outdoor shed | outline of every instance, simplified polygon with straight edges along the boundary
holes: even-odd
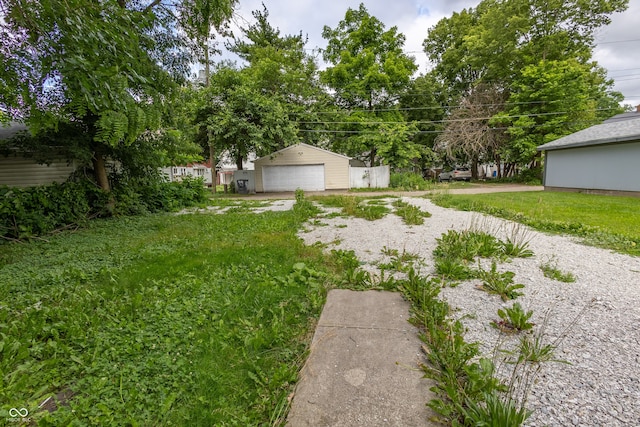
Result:
[[[593,126],[538,147],[539,151],[545,152],[545,163],[543,181],[546,190],[563,191],[573,191],[593,193],[640,196],[640,170],[638,166],[640,161],[640,114],[621,120],[609,120],[602,124]]]
[[[349,157],[301,143],[283,149],[255,160],[255,188],[256,192],[294,191],[299,188],[306,191],[321,191],[333,189],[348,189],[350,180],[349,165]]]

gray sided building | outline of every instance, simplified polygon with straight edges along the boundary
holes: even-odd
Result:
[[[601,194],[616,194],[640,197],[640,105],[637,111],[625,113],[615,116],[601,124],[593,126],[538,147],[538,151],[545,152],[545,163],[543,180],[544,190],[563,191],[572,191]]]

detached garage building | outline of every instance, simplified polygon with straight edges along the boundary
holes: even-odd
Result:
[[[573,191],[640,196],[640,106],[637,112],[616,116],[600,124],[561,138],[538,147],[539,151],[545,152],[545,162],[543,182],[545,189],[559,191]]]
[[[348,189],[350,184],[349,157],[305,144],[300,143],[255,160],[255,182],[256,192],[269,192],[294,191],[299,188],[306,191],[320,191],[336,189]]]

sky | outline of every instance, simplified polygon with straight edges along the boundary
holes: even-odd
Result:
[[[406,38],[404,51],[413,56],[419,66],[418,73],[428,72],[428,61],[422,49],[422,43],[427,34],[428,29],[435,25],[440,19],[451,16],[453,12],[478,5],[479,0],[295,0],[240,0],[236,12],[235,23],[246,27],[253,19],[251,12],[255,10],[262,10],[261,2],[265,4],[269,12],[269,21],[272,26],[279,28],[282,34],[302,34],[308,37],[307,49],[324,48],[327,42],[320,35],[325,24],[334,29],[344,17],[348,8],[357,9],[362,1],[369,13],[382,21],[387,29],[395,25]],[[640,31],[637,18],[640,14],[640,0],[630,0],[628,8],[625,12],[613,15],[612,24],[599,30],[596,37],[597,46],[594,52],[594,59],[608,71],[608,76],[615,80],[614,90],[621,92],[625,98],[624,103],[634,106],[640,105]],[[318,59],[319,63],[323,60],[319,54]],[[227,53],[222,56],[230,59]]]

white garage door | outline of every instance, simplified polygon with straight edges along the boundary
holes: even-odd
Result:
[[[262,169],[263,187],[265,192],[288,191],[294,191],[299,188],[306,191],[321,191],[325,190],[324,164],[318,165],[282,166],[264,166]]]

